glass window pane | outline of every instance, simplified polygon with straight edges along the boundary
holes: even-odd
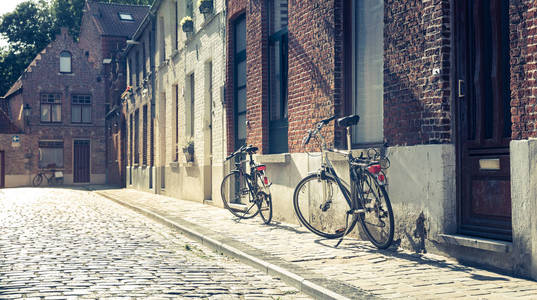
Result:
[[[365,143],[382,142],[383,138],[383,51],[384,47],[383,32],[383,27],[378,24],[383,24],[384,12],[383,1],[377,0],[375,1],[356,1],[354,12],[355,19],[354,46],[355,50],[354,55],[354,91],[353,112],[359,114],[361,118],[359,126],[354,126],[352,131],[353,135],[353,142],[358,143]]]
[[[90,123],[91,121],[91,106],[87,105],[84,105],[82,109],[82,122],[86,123]]]
[[[72,108],[72,121],[73,123],[77,123],[81,122],[81,109],[80,105],[73,105]]]
[[[50,122],[51,118],[50,117],[50,105],[41,105],[41,121],[46,122]]]
[[[242,114],[240,114],[236,117],[238,118],[237,123],[238,128],[237,131],[238,135],[238,139],[246,139],[246,114],[244,113]]]
[[[246,89],[244,88],[237,91],[237,113],[241,113],[245,111],[246,111]]]
[[[240,87],[245,86],[246,84],[246,61],[242,61],[237,64],[237,86]]]
[[[288,0],[273,0],[271,10],[271,34],[279,31],[286,27],[288,22]]]
[[[39,167],[42,168],[55,168],[53,167],[59,168],[63,167],[63,148],[39,148],[40,157],[39,158]]]
[[[69,73],[71,72],[71,55],[67,52],[62,52],[60,55],[60,72],[64,72]]]
[[[51,111],[52,121],[53,122],[60,122],[61,120],[61,105],[52,105]]]
[[[246,49],[246,20],[245,18],[241,18],[239,22],[235,24],[235,53],[241,52],[242,51]]]

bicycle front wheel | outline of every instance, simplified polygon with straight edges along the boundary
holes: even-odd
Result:
[[[41,174],[37,174],[33,179],[32,183],[34,187],[36,187],[40,185],[42,183],[43,179],[43,175]]]
[[[351,232],[357,222],[357,218],[353,215],[346,214],[350,208],[343,193],[348,196],[350,195],[349,191],[344,187],[342,191],[333,177],[328,175],[321,176],[317,174],[311,174],[300,181],[295,189],[293,201],[295,212],[300,222],[307,228],[314,233],[325,238],[340,238],[346,232]]]
[[[247,219],[255,217],[259,211],[259,207],[257,204],[257,200],[249,189],[250,178],[248,174],[242,174],[238,172],[232,172],[224,177],[221,186],[221,195],[224,206],[227,209],[235,216],[242,219]]]
[[[379,249],[385,249],[389,247],[393,241],[394,231],[394,216],[389,198],[384,186],[379,184],[376,178],[370,173],[365,171],[359,183],[359,189],[362,195],[358,198],[365,212],[359,215],[361,225],[365,233],[371,242]]]

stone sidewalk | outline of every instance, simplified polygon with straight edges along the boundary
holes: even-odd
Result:
[[[317,298],[328,299],[381,299],[385,298],[400,299],[452,299],[456,298],[473,299],[537,299],[537,282],[508,276],[476,268],[465,266],[444,257],[430,254],[416,254],[401,250],[378,250],[368,242],[346,238],[338,248],[333,247],[337,241],[323,239],[311,233],[304,228],[293,224],[275,223],[268,226],[263,224],[259,216],[250,220],[237,220],[227,210],[195,202],[182,200],[129,189],[115,189],[102,186],[91,186],[90,189],[101,195],[158,220],[194,238],[217,251],[237,258],[269,274],[277,276],[304,292]]]

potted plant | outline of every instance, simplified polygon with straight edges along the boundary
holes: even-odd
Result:
[[[213,9],[213,0],[198,0],[198,5],[200,13],[205,14],[207,14],[212,13]]]
[[[181,20],[180,24],[182,27],[183,32],[193,32],[194,27],[193,20],[190,16],[186,16]]]
[[[182,148],[184,154],[187,162],[193,162],[194,160],[194,142],[192,138],[193,137],[189,137],[184,140]]]

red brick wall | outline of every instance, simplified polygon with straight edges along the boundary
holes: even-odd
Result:
[[[405,145],[447,143],[451,143],[451,100],[449,75],[450,71],[450,8],[448,0],[436,1],[391,1],[385,1],[384,34],[385,38],[384,69],[384,135],[390,145]],[[440,70],[440,75],[432,75],[435,68]]]
[[[90,167],[92,173],[105,173],[105,114],[104,81],[99,71],[88,60],[84,52],[65,30],[48,46],[43,53],[39,54],[39,58],[22,77],[24,89],[22,95],[24,102],[29,104],[32,108],[30,119],[31,123],[29,137],[32,141],[32,149],[37,149],[39,139],[56,139],[64,141],[64,160],[65,172],[68,174],[72,173],[72,155],[73,139],[91,139],[91,150]],[[40,97],[41,93],[61,93],[62,105],[62,122],[58,124],[44,123],[40,122]],[[92,94],[92,124],[71,124],[71,95],[76,94]],[[59,74],[59,53],[65,50],[69,51],[72,56],[72,74]],[[33,172],[37,171],[37,162],[32,165]],[[34,159],[38,153],[33,151]]]
[[[533,1],[524,0],[510,1],[510,32],[511,54],[511,102],[512,124],[512,139],[526,139],[530,137],[537,137],[537,81],[537,57],[535,54],[537,50],[537,7]]]

